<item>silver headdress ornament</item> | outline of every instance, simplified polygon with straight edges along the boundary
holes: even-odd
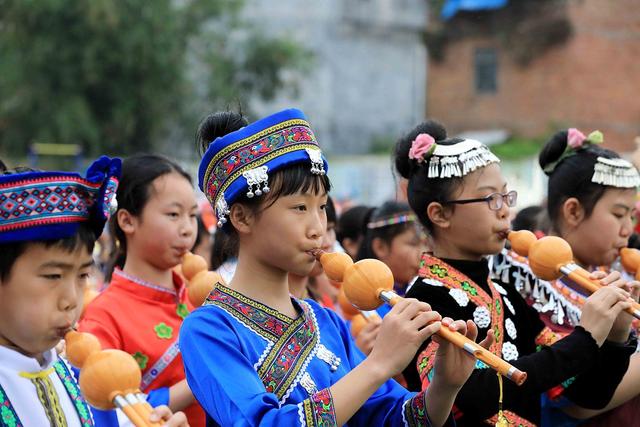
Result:
[[[598,157],[594,167],[594,173],[591,179],[593,183],[620,188],[634,188],[640,186],[640,176],[637,169],[629,162],[623,159],[618,158],[612,159],[602,157]]]
[[[324,162],[323,163],[322,153],[320,149],[305,148],[305,150],[309,156],[311,163],[311,173],[317,175],[325,175]]]
[[[500,161],[484,144],[476,140],[471,139],[467,139],[454,145],[443,145],[437,144],[433,153],[428,159],[428,178],[440,178],[463,177],[477,169],[488,165],[492,163],[499,163]]]
[[[260,166],[243,172],[242,175],[246,180],[248,188],[246,195],[249,198],[253,198],[255,194],[256,196],[260,196],[264,193],[267,193],[271,190],[268,186],[268,166]],[[255,193],[254,193],[253,189],[254,185],[256,188]],[[262,189],[260,188],[262,185]]]

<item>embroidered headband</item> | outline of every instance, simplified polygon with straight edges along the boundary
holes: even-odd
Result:
[[[105,223],[111,214],[117,209],[116,192],[121,169],[121,159],[102,156],[89,167],[84,178],[80,174],[63,172],[28,172],[0,175],[0,243],[4,243],[37,240],[56,240],[73,236],[81,223],[88,222],[97,238],[102,232]]]
[[[420,134],[415,139],[409,152],[409,158],[414,159],[419,163],[427,162],[428,166],[428,178],[440,178],[463,177],[477,169],[500,161],[489,149],[489,148],[477,140],[467,139],[452,145],[440,145],[436,144],[434,138],[427,134]]]
[[[314,135],[302,111],[295,109],[288,109],[269,116],[217,139],[210,144],[200,163],[199,170],[199,186],[215,209],[219,228],[224,225],[230,212],[229,208],[243,192],[250,198],[269,192],[268,181],[270,173],[289,165],[300,163],[310,163],[310,172],[317,175],[325,175],[328,166]]]
[[[375,229],[393,225],[416,221],[416,216],[412,213],[406,212],[397,214],[384,218],[374,221],[368,223],[367,226],[368,229]]]

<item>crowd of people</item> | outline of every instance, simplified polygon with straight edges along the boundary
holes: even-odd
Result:
[[[640,179],[636,166],[600,145],[604,135],[571,128],[554,133],[539,154],[539,165],[549,178],[547,198],[538,206],[517,207],[518,196],[501,173],[499,158],[481,141],[448,136],[444,125],[428,119],[397,138],[392,161],[398,177],[406,182],[406,192],[380,205],[337,206],[331,198],[330,167],[304,113],[290,108],[249,124],[242,114],[230,111],[211,113],[197,127],[197,143],[203,154],[196,182],[206,201],[200,200],[192,178],[175,160],[156,154],[137,154],[122,160],[101,156],[83,175],[0,165],[0,426],[116,426],[131,422],[122,410],[96,407],[84,399],[83,372],[68,361],[63,339],[71,329],[94,335],[102,349],[118,349],[130,355],[140,368],[139,391],[153,408],[150,420],[172,426],[308,425],[513,426],[633,425],[640,403],[640,362],[632,311],[640,293],[640,283],[619,262],[621,249],[636,245],[636,192]],[[347,253],[353,260],[375,259],[387,266],[394,279],[393,292],[400,297],[369,312],[353,307],[339,282],[325,273],[317,257],[319,251]],[[530,230],[538,238],[557,236],[568,242],[576,265],[585,269],[599,290],[591,293],[566,275],[552,281],[535,276],[528,257],[513,251],[508,238],[513,230]],[[178,267],[187,253],[199,254],[219,277],[201,306],[190,301],[186,278]],[[442,328],[461,334],[528,375],[522,386],[502,378],[489,366],[439,334]]]

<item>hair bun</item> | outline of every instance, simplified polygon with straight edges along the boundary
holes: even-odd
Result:
[[[443,125],[434,120],[427,120],[417,126],[404,136],[397,141],[394,155],[396,168],[402,177],[409,179],[411,176],[414,168],[417,164],[417,161],[409,158],[409,152],[416,137],[421,134],[429,134],[437,143],[447,139],[447,132]]]
[[[240,112],[227,111],[223,111],[210,114],[202,120],[198,128],[197,135],[197,143],[203,153],[206,151],[210,144],[218,138],[240,129],[248,125],[246,118]]]
[[[563,130],[554,134],[546,143],[539,155],[539,164],[547,176],[554,172],[547,172],[545,168],[551,164],[558,161],[567,148],[568,142],[568,130]]]

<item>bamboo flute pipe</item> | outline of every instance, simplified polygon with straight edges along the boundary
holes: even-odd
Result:
[[[335,267],[340,274],[345,293],[354,306],[361,310],[372,310],[386,302],[392,306],[402,298],[392,291],[393,287],[393,275],[387,266],[379,260],[371,259],[362,260],[355,263],[341,256],[345,261],[338,261],[343,265],[342,269]],[[527,374],[521,371],[460,333],[452,331],[445,327],[441,327],[437,334],[466,351],[518,385],[522,385],[526,379]],[[339,263],[333,255],[334,254],[317,251],[316,256],[324,266],[325,262]]]
[[[546,236],[538,240],[531,240],[532,232],[522,231],[510,232],[508,238],[512,243],[513,250],[520,255],[528,256],[530,267],[534,274],[541,279],[549,281],[556,280],[563,276],[567,277],[591,294],[603,287],[598,282],[589,278],[590,273],[574,262],[573,255],[570,245],[562,238],[555,236]],[[640,320],[640,304],[630,299],[632,306],[624,311]],[[519,252],[526,245],[526,254]]]
[[[138,413],[135,409],[120,392],[116,392],[113,397],[114,406],[119,409],[123,411],[127,417],[132,423],[135,427],[149,427],[142,415]]]
[[[151,422],[150,420],[150,416],[153,410],[146,400],[139,398],[141,397],[137,394],[137,390],[127,390],[124,396],[126,401],[133,407],[136,412],[145,422],[145,426],[152,427],[161,427],[161,423]]]

